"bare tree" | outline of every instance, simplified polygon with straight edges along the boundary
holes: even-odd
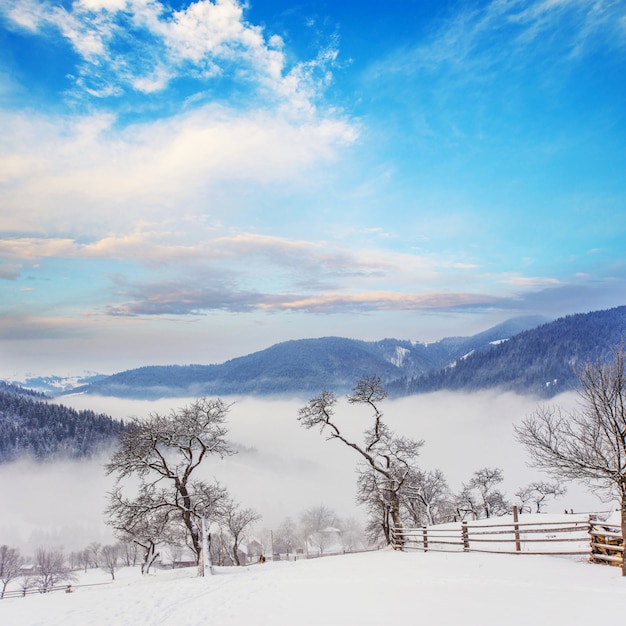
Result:
[[[137,559],[138,545],[133,541],[120,541],[118,544],[118,551],[122,559],[123,564],[128,567],[136,565]]]
[[[383,478],[367,464],[360,462],[358,473],[356,502],[365,505],[367,512],[367,522],[365,528],[365,534],[370,543],[377,543],[381,536],[388,546],[391,542],[391,530],[392,526],[391,513],[391,508],[386,494],[379,483],[383,482]]]
[[[10,547],[6,545],[2,545],[0,548],[0,580],[2,583],[2,590],[0,593],[0,598],[4,598],[6,589],[9,583],[20,575],[20,570],[23,563],[23,560],[18,549]]]
[[[232,538],[232,553],[234,562],[237,566],[241,566],[239,555],[239,548],[244,532],[248,527],[261,519],[261,515],[251,508],[241,509],[237,503],[231,500],[225,507],[224,518],[224,522]]]
[[[91,562],[91,557],[89,549],[85,548],[76,554],[77,564],[86,573],[89,566]]]
[[[101,548],[101,553],[102,561],[101,568],[110,574],[113,580],[115,580],[115,573],[118,568],[119,553],[119,549],[118,545],[106,545]]]
[[[62,582],[76,580],[66,561],[62,551],[58,549],[49,549],[39,548],[36,553],[34,562],[36,579],[35,584],[45,592]]]
[[[353,552],[363,547],[364,537],[363,529],[361,523],[356,519],[351,517],[346,519],[340,520],[339,525],[342,533],[343,549],[348,552]]]
[[[455,496],[455,509],[458,520],[465,520],[469,515],[471,519],[480,519],[480,506],[477,494],[475,492],[468,484],[463,484],[461,491]]]
[[[308,541],[317,547],[320,555],[323,555],[330,543],[332,538],[332,529],[338,525],[338,519],[334,511],[324,505],[320,505],[308,509],[304,512],[301,518],[301,522],[305,535],[305,541]]]
[[[515,430],[518,440],[525,445],[531,456],[533,465],[544,470],[557,479],[574,480],[602,493],[609,499],[616,498],[620,501],[622,536],[626,537],[626,348],[622,345],[613,350],[611,360],[599,360],[585,365],[578,375],[581,384],[578,407],[570,411],[557,407],[540,407]],[[622,575],[626,576],[626,559],[622,560]]]
[[[373,412],[373,425],[365,431],[365,439],[363,444],[358,444],[344,436],[334,418],[334,412],[338,397],[333,392],[325,391],[315,398],[311,399],[307,405],[299,410],[298,419],[305,428],[319,427],[321,432],[327,431],[329,439],[336,439],[355,450],[377,475],[377,486],[388,504],[393,527],[397,530],[402,530],[400,507],[400,492],[423,442],[396,436],[383,421],[383,415],[378,406],[388,395],[379,376],[365,377],[360,379],[355,386],[351,395],[347,397],[349,403],[369,406]]]
[[[101,554],[102,544],[97,542],[93,542],[87,547],[90,557],[91,565],[97,570],[100,566],[100,558]]]
[[[437,470],[425,472],[417,469],[412,469],[402,491],[402,503],[413,525],[433,525],[444,521],[444,516],[449,508],[452,496],[442,470]]]
[[[556,498],[561,497],[566,494],[566,489],[557,482],[536,481],[518,490],[515,495],[520,499],[520,511],[526,509],[530,511],[533,510],[526,506],[527,501],[535,504],[535,513],[540,513],[543,505],[546,499],[551,497]]]
[[[111,494],[110,523],[115,527],[123,516],[122,508],[132,509],[137,506],[148,516],[155,512],[164,519],[163,529],[175,520],[183,525],[189,538],[189,544],[200,565],[202,552],[201,519],[214,515],[214,497],[222,491],[194,478],[196,470],[210,455],[225,456],[233,452],[226,440],[227,431],[225,423],[229,407],[221,399],[211,400],[202,398],[165,416],[154,412],[146,419],[134,418],[129,427],[120,437],[119,446],[106,467],[108,474],[117,474],[118,484],[123,478],[134,476],[140,479],[139,497],[141,501],[123,498],[119,488]],[[203,576],[203,570],[199,566],[199,574]]]
[[[475,471],[467,486],[467,487],[478,495],[480,517],[490,518],[495,515],[502,515],[510,510],[510,504],[500,490],[496,489],[497,485],[503,482],[503,474],[501,468],[488,468],[486,467]]]
[[[280,553],[285,553],[288,555],[293,552],[294,552],[298,544],[297,530],[295,522],[289,517],[286,517],[283,521],[274,534],[274,543],[276,551]]]
[[[168,506],[160,506],[158,498],[152,495],[154,488],[146,484],[140,486],[140,493],[133,499],[124,497],[120,489],[116,489],[109,494],[110,500],[106,510],[107,518],[107,523],[113,527],[118,538],[125,542],[131,542],[143,549],[143,559],[141,565],[141,574],[148,574],[151,566],[158,557],[157,546],[160,542],[171,542],[170,534],[174,531],[172,522],[173,512]]]

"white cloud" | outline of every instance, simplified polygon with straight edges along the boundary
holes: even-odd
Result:
[[[0,152],[0,186],[3,198],[0,202],[3,228],[8,230],[62,232],[81,230],[85,235],[122,225],[128,231],[137,221],[161,219],[183,205],[187,214],[220,210],[210,202],[216,185],[242,181],[261,185],[284,184],[300,180],[314,168],[334,161],[341,150],[356,141],[358,130],[346,120],[314,117],[295,118],[267,110],[242,113],[215,106],[206,106],[170,119],[136,125],[121,131],[115,129],[112,116],[97,115],[74,119],[6,113],[0,115],[5,134]]]
[[[191,76],[206,79],[216,75],[229,75],[243,85],[259,89],[256,97],[271,96],[294,109],[312,109],[320,88],[324,87],[337,52],[326,48],[312,61],[296,63],[289,67],[281,38],[275,34],[266,35],[261,27],[249,23],[244,16],[244,4],[236,0],[197,0],[178,12],[158,0],[82,0],[65,8],[49,2],[34,2],[30,0],[9,0],[3,11],[14,25],[34,33],[50,35],[50,27],[57,30],[82,58],[83,65],[77,71],[77,86],[90,95],[99,97],[120,95],[129,89],[147,93],[165,89],[171,79],[177,76]]]

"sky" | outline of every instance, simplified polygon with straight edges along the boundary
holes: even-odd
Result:
[[[0,377],[92,371],[109,373],[150,364],[217,363],[290,339],[335,335],[370,340],[392,337],[422,341],[475,333],[517,315],[541,314],[551,318],[626,304],[626,4],[609,0],[362,1],[208,0],[193,2],[150,0],[3,0],[0,13]]]

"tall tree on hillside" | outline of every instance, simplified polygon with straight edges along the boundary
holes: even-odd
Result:
[[[514,429],[518,440],[525,445],[531,456],[534,466],[545,470],[555,478],[579,481],[594,490],[598,490],[610,499],[617,498],[621,505],[622,536],[626,538],[626,347],[622,345],[613,350],[611,359],[587,363],[578,374],[581,385],[578,407],[570,411],[557,407],[541,407]],[[626,557],[622,564],[622,575],[626,576]]]
[[[334,412],[338,399],[334,392],[324,391],[299,410],[298,419],[305,428],[319,427],[321,433],[326,432],[329,439],[337,439],[357,452],[374,473],[378,489],[383,496],[389,509],[392,525],[397,532],[402,530],[400,506],[400,492],[409,474],[423,442],[395,435],[385,423],[379,405],[388,395],[379,376],[367,376],[360,379],[347,399],[350,404],[358,404],[368,406],[373,412],[373,424],[365,432],[364,442],[360,444],[351,440],[344,436],[335,419]]]
[[[165,416],[154,412],[146,418],[134,418],[127,429],[120,437],[119,445],[106,467],[107,474],[117,474],[117,483],[128,477],[139,478],[138,498],[124,498],[119,487],[110,494],[109,524],[132,535],[140,526],[150,525],[156,520],[164,531],[170,524],[181,524],[189,539],[189,544],[200,566],[202,552],[201,519],[216,516],[216,501],[224,496],[223,489],[195,479],[199,466],[212,455],[222,457],[233,453],[226,439],[227,430],[225,424],[229,406],[219,399],[211,400],[202,398]],[[203,569],[199,566],[199,574],[203,575]],[[151,536],[150,541],[160,538]]]

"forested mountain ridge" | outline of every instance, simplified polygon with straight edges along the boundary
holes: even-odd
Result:
[[[0,381],[0,393],[4,393],[16,395],[20,396],[24,396],[36,398],[42,398],[42,399],[46,397],[44,393],[31,389],[25,388],[15,384],[3,381]]]
[[[190,397],[229,395],[309,395],[326,388],[341,393],[349,391],[360,376],[376,374],[382,378],[393,397],[439,390],[475,390],[497,388],[546,397],[577,387],[576,366],[605,355],[609,350],[626,340],[626,305],[612,309],[568,316],[549,322],[542,318],[515,318],[471,337],[450,337],[428,344],[405,340],[387,339],[372,342],[335,337],[286,341],[249,355],[236,358],[221,364],[195,365],[148,366],[122,372],[100,379],[71,391],[129,398]]]
[[[531,393],[541,397],[549,397],[578,387],[577,371],[584,363],[610,357],[611,350],[626,342],[626,305],[612,309],[582,314],[570,315],[517,334],[507,341],[494,346],[491,350],[470,354],[447,367],[409,380],[394,381],[389,386],[391,392],[398,395],[428,392],[438,390],[461,390],[472,391],[490,388],[496,388],[524,393]]]
[[[129,398],[150,398],[184,396],[301,394],[315,393],[322,389],[331,389],[341,392],[351,389],[357,379],[365,375],[377,374],[387,382],[403,377],[407,379],[444,367],[470,351],[488,350],[494,343],[507,339],[519,331],[540,324],[545,318],[525,317],[513,319],[471,337],[454,337],[427,344],[404,340],[388,339],[372,342],[336,337],[294,340],[276,344],[264,350],[219,364],[209,365],[193,365],[149,366],[118,373],[88,385],[74,389],[74,391]]]
[[[0,385],[0,462],[8,462],[26,456],[39,460],[59,457],[70,458],[79,458],[88,457],[100,451],[109,443],[113,443],[118,433],[124,428],[124,424],[106,415],[87,410],[78,411],[61,405],[46,402],[42,395],[4,383]]]

